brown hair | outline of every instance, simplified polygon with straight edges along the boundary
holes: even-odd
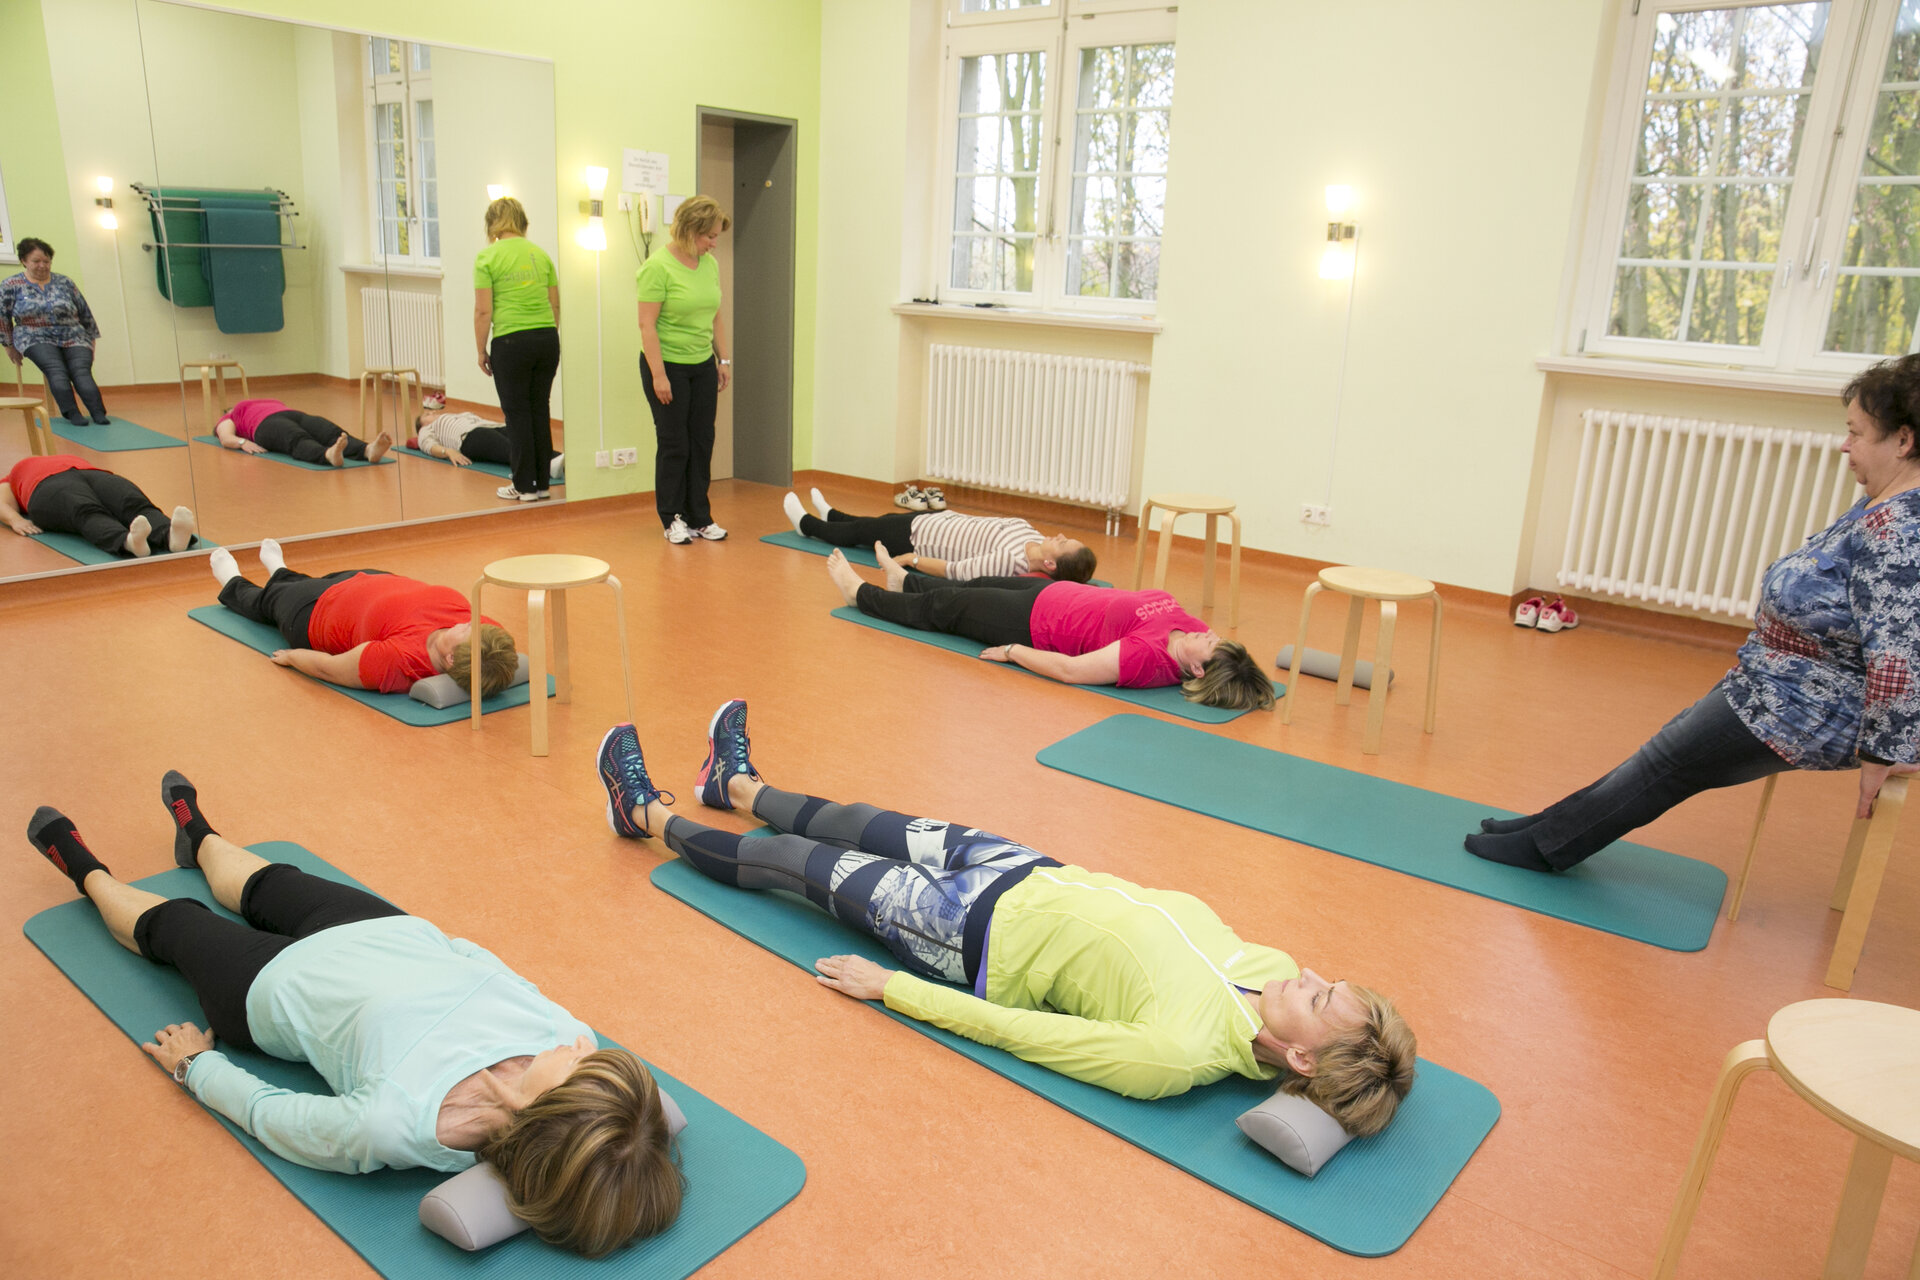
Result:
[[[1221,640],[1199,676],[1184,682],[1181,687],[1187,700],[1231,710],[1268,710],[1274,705],[1275,695],[1272,683],[1257,660],[1238,642]]]
[[[479,627],[481,688],[483,697],[491,696],[509,687],[518,673],[518,656],[512,636],[501,627],[484,623]],[[456,646],[448,657],[448,672],[463,691],[471,692],[471,658],[473,639],[470,634],[469,639]]]
[[[1841,393],[1843,404],[1852,405],[1856,401],[1878,429],[1882,439],[1905,428],[1909,431],[1909,452],[1904,456],[1910,459],[1920,456],[1920,352],[1876,363],[1854,377]]]
[[[1315,1053],[1315,1073],[1305,1077],[1283,1066],[1281,1088],[1289,1094],[1303,1095],[1330,1114],[1351,1135],[1365,1137],[1383,1131],[1414,1083],[1418,1043],[1412,1031],[1390,1000],[1364,987],[1348,984],[1348,991],[1361,1002],[1366,1014],[1358,1025],[1342,1029]]]
[[[718,231],[723,232],[730,229],[731,221],[716,200],[708,196],[696,195],[682,202],[676,210],[671,227],[671,238],[676,246],[690,254],[694,253],[694,237]]]
[[[1082,545],[1078,549],[1055,557],[1055,566],[1050,575],[1054,580],[1085,583],[1091,580],[1097,564],[1097,556],[1091,547]]]
[[[582,1057],[568,1078],[539,1096],[478,1151],[479,1157],[491,1164],[507,1188],[511,1209],[547,1242],[595,1258],[667,1228],[679,1213],[685,1182],[676,1163],[658,1088],[646,1066],[627,1050],[603,1049]]]
[[[512,233],[525,234],[529,224],[524,208],[515,197],[504,196],[490,203],[486,211],[485,218],[486,232],[490,243],[504,234]]]

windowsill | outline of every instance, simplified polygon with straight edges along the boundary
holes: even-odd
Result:
[[[1112,315],[1072,312],[1046,312],[1016,308],[927,303],[902,303],[891,306],[892,313],[899,316],[1033,325],[1052,327],[1150,334],[1162,333],[1164,327],[1157,317]]]
[[[340,270],[345,274],[407,277],[429,279],[443,279],[443,272],[440,268],[407,266],[385,266],[378,264],[349,263],[341,265]]]
[[[1790,394],[1828,397],[1840,394],[1851,374],[1778,373],[1714,366],[1656,362],[1587,356],[1548,356],[1535,359],[1536,368],[1544,372],[1755,391],[1772,391]]]

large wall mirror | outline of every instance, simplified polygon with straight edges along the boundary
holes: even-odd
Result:
[[[484,211],[495,193],[511,194],[526,207],[530,239],[557,257],[554,114],[551,64],[276,21],[159,0],[68,0],[43,7],[50,104],[40,114],[58,125],[42,152],[20,162],[46,164],[47,145],[57,145],[72,213],[51,235],[25,224],[16,209],[14,234],[55,242],[54,269],[79,283],[100,332],[95,373],[112,423],[71,425],[49,404],[61,451],[133,479],[163,511],[187,504],[216,544],[377,526],[504,507],[505,468],[486,461],[488,437],[474,437],[470,467],[409,449],[434,399],[497,426],[502,419],[491,378],[479,368],[472,326],[474,257],[486,243]],[[0,535],[0,577],[73,567],[75,544]],[[28,452],[18,414],[0,415],[0,475]],[[239,401],[281,401],[283,414],[244,441],[250,415],[228,413]],[[333,423],[351,436],[339,468],[320,451]],[[377,464],[363,461],[360,444],[394,443]],[[35,366],[21,366],[26,396],[43,395]],[[555,448],[562,446],[560,388],[554,385]],[[17,393],[9,364],[0,396]],[[0,173],[20,167],[0,151]]]

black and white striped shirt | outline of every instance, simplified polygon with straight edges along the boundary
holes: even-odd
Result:
[[[958,581],[977,577],[1014,576],[1031,572],[1025,552],[1028,544],[1042,540],[1037,530],[1023,519],[970,516],[951,511],[919,515],[911,523],[910,540],[915,553],[947,561],[947,578]]]

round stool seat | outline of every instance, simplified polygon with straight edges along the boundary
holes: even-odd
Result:
[[[1767,1049],[1776,1071],[1791,1087],[1817,1109],[1845,1127],[1907,1159],[1920,1161],[1920,1011],[1888,1004],[1846,999],[1817,999],[1792,1004],[1778,1011],[1767,1025]]]
[[[1232,500],[1212,495],[1193,493],[1152,494],[1148,500],[1153,507],[1183,513],[1220,515],[1232,512],[1236,505]]]
[[[43,403],[40,397],[22,397],[0,397],[0,410],[6,410],[32,408],[40,408]]]
[[[540,554],[507,558],[490,563],[482,570],[486,580],[502,586],[528,590],[557,590],[594,584],[605,580],[612,569],[607,562],[592,557],[568,554]]]
[[[1371,599],[1396,601],[1420,599],[1433,595],[1436,589],[1433,583],[1410,574],[1392,570],[1354,566],[1330,566],[1319,571],[1319,581],[1329,589],[1353,596]]]

